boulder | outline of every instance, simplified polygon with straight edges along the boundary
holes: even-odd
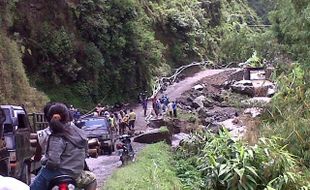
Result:
[[[201,121],[204,126],[209,126],[207,127],[213,126],[214,122],[214,119],[209,117],[206,118]]]
[[[196,109],[200,107],[204,107],[204,102],[206,99],[206,97],[202,95],[194,99],[192,106],[192,107]]]
[[[230,81],[234,80],[235,81],[239,81],[243,80],[243,76],[244,72],[243,69],[239,69],[229,75],[229,79]]]
[[[165,122],[163,118],[153,118],[149,120],[149,127],[154,128],[160,128],[161,126],[165,126],[166,123]]]
[[[194,101],[194,97],[193,96],[189,96],[186,98],[187,102],[193,102]]]
[[[267,97],[253,97],[255,98],[251,98],[246,100],[241,101],[242,104],[245,104],[250,106],[255,105],[257,107],[264,107],[271,102],[271,98]]]
[[[200,84],[196,85],[192,88],[195,90],[202,91],[204,87],[204,86]]]
[[[144,143],[149,144],[156,143],[161,141],[165,141],[166,143],[171,144],[171,136],[168,129],[165,127],[164,127],[157,129],[153,129],[137,136],[134,138],[134,142]]]
[[[257,97],[264,97],[268,96],[269,97],[273,96],[276,92],[276,87],[274,83],[267,80],[257,80],[253,81],[253,84],[255,92],[254,96]]]
[[[223,126],[215,124],[213,124],[208,126],[207,125],[206,130],[212,133],[214,133],[218,134],[221,129],[222,131],[223,127]]]
[[[166,124],[168,129],[171,135],[172,134],[176,134],[181,132],[181,127],[184,125],[183,122],[176,118],[172,119],[170,119],[166,121]]]
[[[236,119],[238,118],[232,118],[234,119],[229,119],[222,122],[219,122],[218,125],[220,125],[224,127],[229,131],[232,136],[233,139],[237,139],[241,138],[244,134],[245,130],[245,126],[242,125],[241,122],[236,122]]]
[[[207,112],[208,110],[206,108],[202,107],[203,108],[199,108],[197,111],[199,119],[200,118],[206,118],[207,116]]]
[[[236,92],[237,93],[244,94],[249,96],[254,97],[255,93],[255,91],[252,81],[248,80],[242,80],[237,82],[232,85],[231,86],[232,91]]]
[[[206,98],[203,102],[203,106],[209,108],[213,107],[214,102],[210,99],[208,98]]]
[[[230,89],[233,84],[237,82],[234,80],[226,80],[225,82],[221,84],[221,87],[226,90]]]
[[[176,134],[172,136],[172,147],[176,148],[177,147],[179,146],[181,141],[189,139],[190,135],[185,133],[178,133],[180,134]]]
[[[221,95],[217,94],[211,94],[211,98],[215,101],[219,102],[223,102],[224,100],[224,99]]]
[[[188,98],[184,96],[181,97],[177,98],[176,101],[180,104],[186,106],[190,106],[192,104],[192,100],[190,98],[191,102],[187,100],[189,99]]]
[[[252,119],[253,118],[260,116],[262,114],[263,110],[262,108],[254,107],[250,108],[248,108],[244,110],[244,114],[248,114],[251,115]]]

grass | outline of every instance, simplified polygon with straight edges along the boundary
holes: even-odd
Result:
[[[131,164],[116,171],[107,182],[103,189],[106,190],[176,190],[181,189],[181,184],[179,180],[176,176],[175,171],[171,164],[172,158],[172,152],[170,152],[169,146],[162,142],[154,144],[148,146],[139,153],[135,162]]]
[[[183,121],[186,121],[190,123],[197,124],[198,120],[198,117],[196,113],[194,112],[190,112],[179,109],[178,112],[178,118]]]
[[[167,127],[168,126],[162,126],[159,128],[160,132],[164,133],[165,132],[169,133],[169,131]]]

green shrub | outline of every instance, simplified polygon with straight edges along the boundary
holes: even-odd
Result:
[[[168,145],[164,143],[156,143],[146,147],[139,153],[135,162],[131,164],[116,171],[112,176],[107,182],[104,189],[111,190],[131,190],[135,189],[140,190],[170,190],[174,189],[176,190],[181,189],[180,183],[171,164],[172,160],[172,153],[171,153]]]
[[[308,185],[308,183],[299,168],[294,156],[287,152],[284,147],[278,145],[279,139],[275,138],[271,139],[261,138],[256,146],[250,146],[241,141],[232,141],[227,131],[220,131],[219,135],[207,133],[194,135],[187,141],[183,145],[177,152],[176,160],[177,172],[186,189],[190,189],[192,184],[201,189],[215,189],[219,190],[230,189],[236,189],[240,190],[247,189],[254,189],[258,190],[271,189],[281,189],[290,190],[299,189]]]
[[[310,165],[310,149],[309,145],[310,141],[309,137],[310,133],[309,125],[310,121],[310,111],[309,113],[310,95],[309,84],[307,78],[307,71],[297,64],[290,67],[286,66],[284,70],[287,70],[278,76],[278,83],[277,81],[279,92],[273,98],[273,100],[264,119],[265,121],[265,125],[262,129],[263,133],[268,136],[275,135],[280,135],[284,139],[283,144],[287,144],[288,150],[294,154],[300,157],[302,163],[309,167]]]

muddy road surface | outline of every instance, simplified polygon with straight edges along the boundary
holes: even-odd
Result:
[[[112,174],[116,170],[121,167],[121,163],[117,154],[117,152],[113,152],[113,154],[108,156],[100,156],[97,158],[87,158],[87,162],[91,170],[96,174],[98,185],[98,189],[102,189],[104,185],[107,180]],[[191,89],[194,85],[198,83],[205,78],[222,73],[225,74],[225,71],[232,70],[234,69],[223,69],[221,70],[205,70],[198,72],[192,76],[187,78],[168,87],[164,94],[167,94],[170,100],[174,100],[179,97],[186,91]],[[136,131],[143,131],[147,129],[145,119],[143,115],[143,111],[142,106],[138,105],[134,107],[134,110],[137,114],[136,127]],[[146,145],[138,143],[133,143],[133,148],[137,154]],[[151,105],[149,102],[148,108],[148,112],[151,112]]]

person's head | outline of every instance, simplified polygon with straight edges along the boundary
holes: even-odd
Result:
[[[53,133],[57,134],[60,133],[65,133],[67,132],[66,127],[67,123],[70,122],[70,114],[67,107],[63,104],[61,103],[56,103],[50,107],[48,111],[47,118],[48,123],[49,121],[49,125]]]
[[[44,106],[43,111],[45,119],[47,119],[48,112],[51,106],[55,104],[57,102],[49,102]]]
[[[130,112],[133,112],[133,109],[130,109]]]

